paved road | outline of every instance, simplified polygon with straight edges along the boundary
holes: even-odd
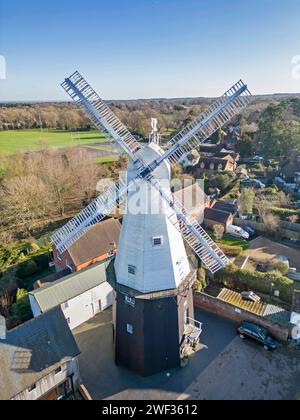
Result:
[[[287,349],[283,349],[274,355],[251,343],[240,341],[235,332],[235,325],[219,317],[197,310],[196,315],[197,319],[204,323],[204,329],[201,350],[192,357],[187,367],[148,378],[141,378],[127,371],[115,366],[113,358],[113,350],[111,316],[111,311],[107,311],[75,330],[75,337],[82,352],[79,360],[82,378],[84,383],[94,399],[151,400],[201,399],[291,399],[300,398],[300,376],[299,353],[290,353]]]

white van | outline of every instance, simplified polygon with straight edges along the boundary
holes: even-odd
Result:
[[[250,237],[250,235],[240,227],[233,225],[228,225],[225,232],[232,236],[239,239],[243,239],[248,240]]]

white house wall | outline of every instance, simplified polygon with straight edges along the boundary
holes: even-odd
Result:
[[[69,322],[70,329],[72,330],[86,322],[100,312],[112,306],[113,302],[113,290],[109,284],[106,282],[62,304],[61,307],[65,317]],[[41,316],[42,312],[34,296],[30,294],[30,304],[34,317]]]
[[[29,295],[30,304],[31,308],[34,318],[36,318],[41,315],[42,315],[42,312],[34,296],[33,295]]]
[[[101,285],[82,294],[67,302],[67,304],[62,304],[61,306],[64,314],[69,323],[70,329],[72,330],[76,328],[91,319],[102,310],[102,311],[113,305],[113,290],[107,282]],[[99,304],[101,301],[101,306]]]
[[[67,380],[67,378],[73,375],[73,383],[76,388],[79,381],[79,373],[78,360],[74,359],[66,363],[61,366],[62,370],[57,374],[53,371],[52,373],[46,376],[36,383],[36,387],[33,391],[29,392],[27,389],[15,396],[12,400],[37,400],[55,388],[59,385]]]

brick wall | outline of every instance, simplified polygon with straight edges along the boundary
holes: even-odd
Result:
[[[262,327],[267,329],[276,339],[283,342],[287,342],[291,332],[291,329],[272,322],[271,321],[234,306],[219,299],[203,293],[194,293],[194,301],[195,305],[201,309],[208,311],[220,316],[231,320],[239,324],[244,321],[254,323]]]

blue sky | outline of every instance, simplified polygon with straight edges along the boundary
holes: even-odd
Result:
[[[120,98],[210,96],[219,95],[241,77],[246,81],[253,93],[300,92],[300,81],[292,78],[292,57],[300,54],[300,0],[294,0],[54,0],[48,1],[26,0],[0,0],[0,54],[7,59],[7,80],[0,80],[0,101],[47,100],[66,99],[65,95],[59,86],[62,79],[77,69],[94,85],[103,98]]]

